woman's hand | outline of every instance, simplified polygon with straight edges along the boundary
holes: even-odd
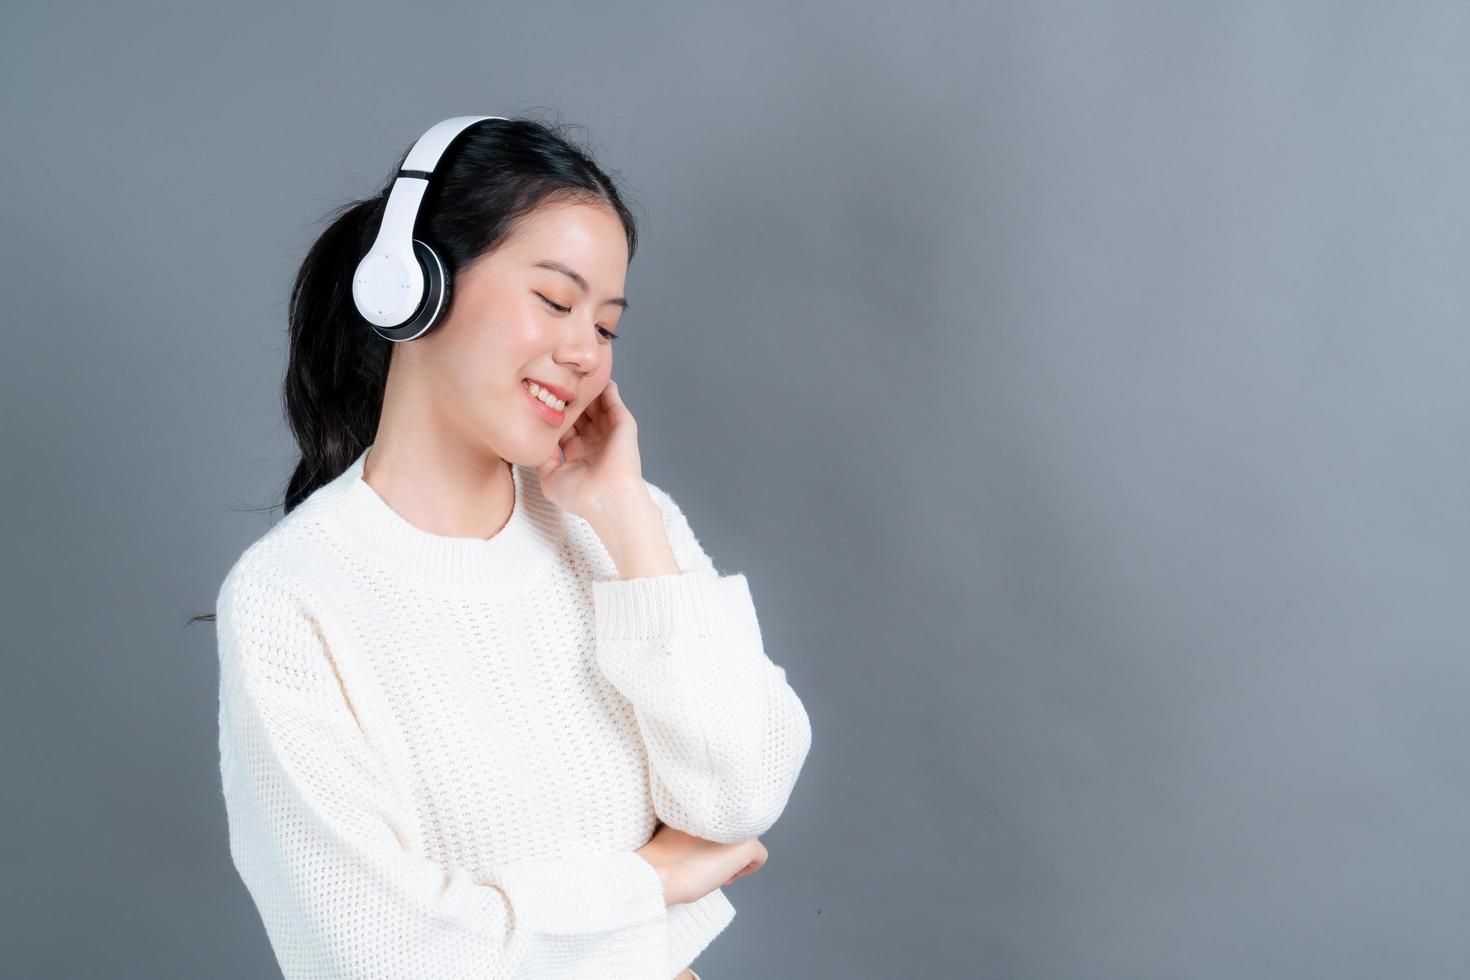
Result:
[[[643,480],[635,419],[621,399],[616,382],[609,380],[605,388],[586,408],[559,442],[559,451],[537,467],[544,496],[559,508],[593,522],[630,504],[636,509],[651,501]]]
[[[666,906],[695,901],[722,885],[729,885],[738,877],[754,873],[766,863],[768,852],[758,837],[731,844],[717,843],[693,836],[662,823],[650,841],[635,852],[654,866],[663,882]]]
[[[558,444],[567,460],[554,456],[538,466],[543,495],[557,507],[583,518],[596,532],[623,579],[679,573],[680,569],[665,532],[661,510],[650,494],[642,476],[636,422],[621,399],[616,383],[610,380],[604,390],[589,405]]]

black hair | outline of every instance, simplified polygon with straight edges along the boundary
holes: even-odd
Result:
[[[382,407],[393,342],[380,337],[355,308],[350,284],[358,263],[377,235],[391,186],[411,147],[405,150],[376,195],[334,207],[325,218],[331,222],[310,247],[296,275],[289,297],[289,356],[283,388],[285,414],[301,455],[283,493],[282,512],[289,513],[319,487],[338,476],[374,441]],[[608,207],[620,218],[626,233],[630,261],[636,250],[638,226],[621,192],[588,152],[569,138],[569,125],[517,117],[481,120],[460,133],[442,155],[421,202],[413,236],[431,244],[445,264],[452,310],[455,273],[508,240],[520,220],[544,204],[582,202]],[[213,613],[188,620],[214,620]]]

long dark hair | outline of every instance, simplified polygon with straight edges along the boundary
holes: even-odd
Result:
[[[375,440],[393,343],[379,336],[355,309],[350,286],[357,265],[378,232],[389,191],[411,146],[405,150],[376,195],[334,207],[325,218],[331,222],[309,249],[295,278],[289,297],[289,357],[283,389],[285,413],[301,455],[285,488],[281,506],[287,514],[321,486],[338,476]],[[514,232],[517,221],[548,202],[582,201],[612,208],[625,227],[630,261],[637,248],[637,224],[618,187],[586,150],[569,139],[569,124],[517,118],[483,120],[466,129],[443,154],[420,204],[414,235],[435,247],[451,278],[450,305],[456,292],[453,277],[473,260],[501,245]],[[213,613],[188,620],[214,620]]]

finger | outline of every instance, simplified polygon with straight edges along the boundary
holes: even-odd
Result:
[[[585,433],[592,430],[596,427],[596,422],[597,416],[595,412],[589,413],[586,409],[590,407],[590,402],[573,422],[572,428],[579,433]]]
[[[573,428],[574,434],[584,436],[596,436],[605,430],[601,422],[605,415],[585,415],[579,418]]]
[[[589,425],[596,425],[598,421],[606,412],[605,402],[603,400],[603,393],[600,393],[588,403],[583,412],[581,418],[586,421]]]
[[[591,423],[595,426],[604,429],[608,428],[615,417],[617,405],[613,384],[610,380],[607,385],[589,405],[587,414]]]
[[[616,382],[610,379],[603,393],[608,403],[608,412],[618,418],[631,417],[631,413],[626,406],[621,398],[620,391]]]
[[[562,450],[565,454],[567,463],[583,458],[595,452],[600,447],[600,441],[579,434],[570,436],[562,441],[560,445]]]

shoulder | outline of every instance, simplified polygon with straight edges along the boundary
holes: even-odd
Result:
[[[321,588],[322,576],[313,572],[312,563],[326,559],[310,521],[295,518],[295,510],[244,549],[223,578],[216,597],[215,618],[221,689],[248,690],[253,698],[304,697],[331,699],[334,662],[328,640],[338,619],[326,603],[331,597]]]
[[[324,560],[320,541],[309,515],[297,508],[248,545],[227,570],[216,594],[217,623],[239,611],[243,603],[257,608],[269,598],[276,606],[304,603],[309,593],[309,572]]]
[[[664,489],[659,485],[645,478],[644,483],[650,495],[667,517],[673,517],[681,521],[686,521],[683,508],[680,503],[671,492]]]
[[[644,483],[650,495],[665,514],[674,513],[681,513],[678,505],[670,494],[645,477]]]

